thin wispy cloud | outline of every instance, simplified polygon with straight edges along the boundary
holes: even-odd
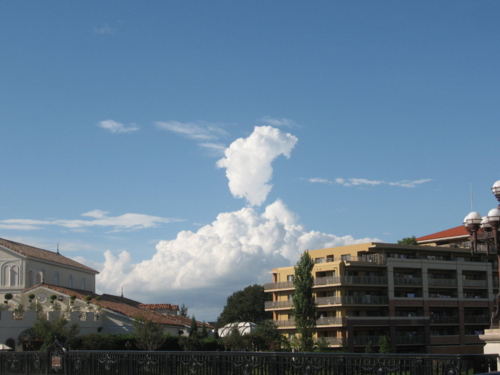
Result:
[[[98,126],[113,133],[126,133],[133,132],[139,130],[139,127],[135,124],[131,124],[127,126],[121,123],[111,120],[99,121]]]
[[[197,123],[190,122],[184,123],[176,121],[169,121],[165,122],[156,122],[155,124],[157,128],[169,131],[193,140],[197,142],[199,146],[205,148],[218,154],[222,154],[226,147],[222,144],[217,142],[220,138],[227,136],[228,133],[218,124],[205,123],[201,122]]]
[[[113,35],[115,34],[117,30],[116,28],[112,28],[110,25],[106,24],[103,25],[99,27],[95,27],[93,28],[93,32],[97,34],[108,35]]]
[[[148,215],[132,213],[128,213],[118,216],[108,216],[109,212],[98,210],[94,210],[83,214],[81,216],[92,218],[87,220],[77,219],[72,220],[60,219],[47,219],[43,220],[25,219],[9,219],[0,221],[0,229],[23,230],[31,230],[42,229],[48,226],[58,226],[78,231],[86,228],[95,227],[107,227],[114,231],[127,231],[134,230],[157,227],[163,224],[181,221],[185,221],[177,218],[166,218]]]
[[[269,116],[265,116],[261,118],[260,117],[259,121],[264,124],[273,126],[282,127],[299,127],[299,125],[292,120],[284,118],[274,118]]]
[[[384,185],[404,187],[409,188],[413,188],[419,185],[432,181],[432,179],[408,180],[399,181],[395,182],[389,182],[378,180],[372,180],[356,178],[345,179],[343,178],[337,178],[333,180],[329,180],[324,178],[308,178],[307,181],[311,183],[318,183],[334,185],[341,185],[346,187],[359,186],[371,186]]]

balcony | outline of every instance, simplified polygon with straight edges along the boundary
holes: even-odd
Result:
[[[459,322],[459,316],[431,316],[430,319],[430,324],[458,324]]]
[[[376,276],[330,276],[328,277],[320,277],[314,279],[314,285],[317,286],[338,284],[349,285],[361,285],[359,284],[368,285],[387,285],[388,277]]]
[[[466,287],[487,287],[488,285],[487,280],[471,280],[466,279],[464,280],[463,281],[463,286]]]
[[[490,324],[490,321],[488,316],[484,315],[480,315],[478,316],[465,316],[464,319],[464,323],[467,324]]]
[[[488,297],[487,293],[471,293],[467,292],[463,294],[464,298],[475,299],[487,299]]]
[[[293,302],[292,300],[288,300],[286,301],[266,301],[265,304],[265,309],[273,309],[290,308],[293,306]]]
[[[379,340],[382,334],[379,336],[356,336],[353,338],[353,342],[355,346],[366,346],[371,340],[371,342],[373,345],[377,345],[379,344]]]
[[[417,286],[421,286],[422,284],[422,279],[420,278],[416,278],[394,277],[394,284],[399,286],[402,285]]]
[[[330,346],[342,346],[343,344],[343,340],[342,338],[334,337],[321,337],[320,339],[324,339],[328,344]],[[315,340],[317,343],[318,339]]]
[[[316,321],[316,325],[319,326],[324,326],[339,325],[343,325],[344,321],[345,321],[343,318],[339,317],[321,317]]]
[[[387,305],[389,300],[388,297],[382,296],[371,296],[341,296],[320,297],[316,298],[316,302],[317,306],[341,305],[340,304],[346,305],[369,304],[374,304]],[[265,301],[265,310],[274,309],[284,309],[293,307],[293,300],[289,300],[285,301]]]
[[[317,305],[322,305],[343,304],[347,305],[354,304],[388,304],[388,297],[380,296],[371,296],[353,296],[331,297],[320,297],[316,299]]]
[[[317,327],[318,326],[325,326],[340,325],[344,325],[345,321],[345,319],[340,317],[320,317],[316,322]],[[288,320],[281,320],[273,321],[273,322],[277,327],[284,328],[288,327],[289,328],[295,327],[295,321],[294,319],[290,319]]]
[[[283,328],[287,327],[292,328],[290,327],[295,327],[295,321],[294,319],[291,319],[287,320],[274,320],[273,322],[277,327],[281,327]]]
[[[425,336],[423,335],[418,334],[418,335],[409,334],[407,335],[397,335],[394,340],[395,344],[400,345],[421,345],[425,344]]]
[[[284,282],[268,283],[264,284],[264,290],[268,290],[285,289],[294,289],[294,283],[291,281],[286,281],[288,282]]]
[[[429,277],[428,282],[429,287],[457,287],[457,282],[456,278],[444,279],[446,278],[430,278]]]

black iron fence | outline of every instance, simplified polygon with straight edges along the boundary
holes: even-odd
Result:
[[[155,352],[133,351],[66,351],[57,348],[46,352],[0,352],[0,374],[11,375],[26,374],[91,375],[211,375],[393,375],[472,375],[496,371],[497,355],[429,355],[399,354],[385,355],[377,354],[278,353],[244,352]]]

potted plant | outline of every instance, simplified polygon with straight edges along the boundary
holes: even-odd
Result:
[[[6,293],[4,297],[5,299],[4,303],[8,306],[10,300],[13,299],[13,295],[10,293]]]
[[[96,306],[98,310],[101,310],[102,309],[102,305],[101,307],[100,302],[102,298],[101,296],[96,296],[95,298],[96,302]]]
[[[85,300],[87,304],[88,310],[90,311],[92,309],[90,305],[91,299],[92,301],[92,297],[91,295],[87,295],[85,298]]]
[[[74,302],[76,298],[76,295],[72,295],[69,297],[70,303],[70,310],[73,311],[75,310]]]

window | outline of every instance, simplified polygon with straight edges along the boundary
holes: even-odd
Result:
[[[345,254],[347,255],[341,255],[341,260],[345,261],[349,261],[351,259],[351,255],[349,254]]]
[[[72,288],[73,286],[73,279],[72,275],[69,275],[68,280],[68,287]]]
[[[36,276],[36,284],[40,284],[42,281],[42,273],[37,273]]]
[[[54,285],[59,286],[59,274],[57,271],[54,276]]]
[[[28,287],[30,287],[34,286],[34,280],[33,271],[30,270],[28,274]]]
[[[10,270],[9,266],[3,266],[2,271],[2,285],[4,286],[8,286],[9,284],[9,278]]]
[[[85,278],[82,277],[81,282],[81,288],[82,290],[86,290],[85,282]]]
[[[17,266],[12,266],[10,269],[10,286],[14,286],[18,285],[18,281],[19,269]]]
[[[289,282],[293,282],[294,280],[294,275],[288,275],[287,277],[287,281]]]

